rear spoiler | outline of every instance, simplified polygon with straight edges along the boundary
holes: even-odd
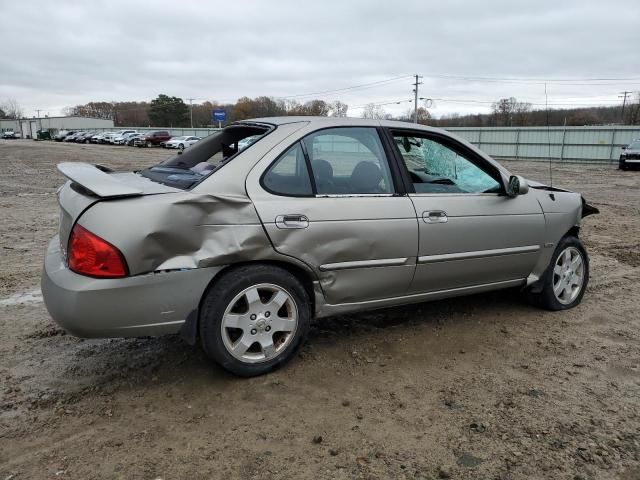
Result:
[[[65,162],[57,165],[57,168],[63,175],[74,183],[79,185],[96,196],[103,198],[111,198],[143,195],[143,190],[120,182],[118,179],[95,166],[81,162]]]

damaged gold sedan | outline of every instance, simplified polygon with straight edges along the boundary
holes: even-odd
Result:
[[[268,372],[290,359],[304,340],[312,318],[520,286],[537,305],[554,311],[572,307],[581,302],[589,277],[588,256],[578,237],[582,217],[598,212],[578,194],[532,182],[516,176],[470,144],[442,130],[393,121],[292,117],[245,120],[231,125],[163,163],[138,172],[115,172],[105,167],[65,162],[57,167],[69,180],[58,192],[61,210],[60,231],[48,246],[42,280],[45,303],[53,319],[71,333],[84,337],[126,337],[180,333],[191,344],[200,343],[208,355],[229,371],[246,377]]]

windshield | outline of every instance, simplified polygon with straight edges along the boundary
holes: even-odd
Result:
[[[640,141],[632,141],[627,147],[627,149],[632,150],[640,150]]]
[[[220,168],[231,160],[239,153],[258,141],[268,133],[273,127],[267,125],[244,123],[237,123],[229,126],[197,142],[183,153],[175,156],[166,161],[140,172],[140,174],[154,181],[178,188],[187,189],[194,186],[209,175]],[[250,144],[246,143],[247,138],[251,138]]]

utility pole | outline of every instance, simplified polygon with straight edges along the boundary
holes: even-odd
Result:
[[[415,83],[411,85],[415,86],[414,87],[413,91],[414,95],[414,123],[418,123],[418,86],[422,84],[423,83],[418,80],[423,77],[416,74],[415,77]]]
[[[40,119],[40,112],[43,110],[39,109],[35,109],[36,113],[37,111],[37,116],[38,120],[39,130],[42,130],[42,125]]]
[[[621,115],[621,124],[624,124],[624,114],[627,96],[631,94],[633,92],[629,91],[623,91],[619,96],[618,94],[618,98],[623,98],[623,101]]]
[[[188,99],[190,103],[190,123],[192,130],[193,128],[193,105],[192,103],[195,98],[188,98]]]

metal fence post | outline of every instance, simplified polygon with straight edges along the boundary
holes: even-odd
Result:
[[[566,125],[565,123],[563,130],[561,145],[560,156],[560,160],[562,163],[564,156],[565,139],[566,133]]]
[[[515,151],[515,157],[517,161],[519,158],[519,154],[520,138],[520,134],[521,130],[518,128],[516,131]]]
[[[612,158],[615,145],[615,140],[616,128],[614,127],[613,126],[611,138],[611,142],[609,154],[609,163],[610,165],[613,159],[614,158]]]

